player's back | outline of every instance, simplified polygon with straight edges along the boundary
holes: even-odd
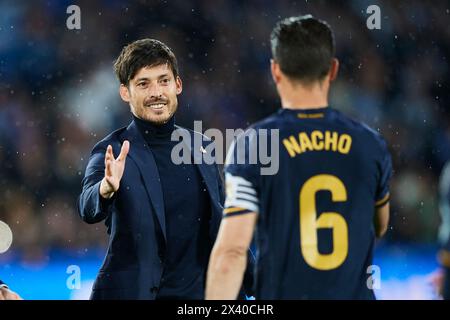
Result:
[[[279,171],[274,175],[261,175],[255,183],[259,197],[259,216],[256,236],[258,248],[257,299],[374,299],[373,291],[368,288],[367,281],[370,275],[368,268],[372,263],[372,254],[375,238],[373,225],[375,206],[387,203],[389,195],[388,184],[391,168],[390,157],[383,139],[376,132],[361,124],[351,120],[333,108],[297,110],[284,109],[253,127],[256,129],[279,129],[280,140],[279,157]]]

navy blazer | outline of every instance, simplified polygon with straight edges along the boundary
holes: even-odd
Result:
[[[93,287],[91,299],[155,299],[159,288],[162,274],[166,240],[165,213],[162,189],[156,164],[147,144],[134,121],[129,126],[115,131],[95,145],[91,154],[82,183],[82,192],[78,200],[78,211],[82,219],[88,223],[96,223],[106,219],[107,232],[110,236],[107,253]],[[222,215],[224,198],[223,184],[216,165],[208,165],[199,160],[198,169],[205,182],[211,201],[211,214],[208,243],[211,249],[216,238]],[[131,143],[120,187],[111,199],[105,200],[99,194],[100,183],[104,176],[104,159],[107,146],[112,145],[114,156],[118,156],[124,139]],[[191,152],[193,159],[201,159],[202,153],[211,141],[206,141],[206,137],[199,133],[176,126],[184,134],[190,136],[191,144],[184,142]],[[194,136],[203,140],[202,145],[194,148]],[[246,282],[251,281],[251,276],[246,276]],[[251,265],[254,261],[248,260]]]

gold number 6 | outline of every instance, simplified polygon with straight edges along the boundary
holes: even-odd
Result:
[[[342,181],[336,177],[331,175],[322,174],[314,176],[307,180],[301,189],[300,194],[300,244],[302,254],[307,264],[316,269],[323,270],[329,270],[337,268],[345,261],[348,253],[348,226],[343,216],[335,212],[324,212],[317,219],[316,202],[316,192],[323,190],[327,190],[331,192],[332,201],[337,202],[342,202],[347,200],[347,191]],[[317,230],[322,228],[331,228],[333,231],[333,251],[328,254],[321,254],[318,249]]]

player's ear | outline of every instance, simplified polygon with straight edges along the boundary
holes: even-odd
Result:
[[[271,72],[273,81],[277,84],[280,82],[281,78],[281,72],[279,64],[272,59],[271,60]]]
[[[339,60],[337,58],[333,58],[331,63],[330,72],[330,82],[335,80],[337,77],[339,69]]]
[[[181,94],[182,90],[182,81],[180,77],[178,75],[175,80],[176,86],[176,93],[177,95]]]
[[[129,90],[127,86],[123,84],[120,84],[119,91],[120,97],[121,95],[122,100],[128,103],[130,102],[130,95]]]

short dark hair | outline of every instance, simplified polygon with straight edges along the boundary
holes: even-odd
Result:
[[[142,39],[133,42],[124,47],[114,64],[115,73],[121,83],[128,86],[130,81],[142,67],[155,66],[168,63],[176,79],[179,73],[177,61],[175,55],[169,47],[161,41],[153,39]]]
[[[291,79],[306,83],[310,83],[318,80],[322,80],[328,73],[335,53],[335,42],[333,33],[329,25],[325,22],[317,19],[310,15],[300,16],[287,18],[278,22],[271,34],[271,45],[273,58],[280,66],[281,71]]]

